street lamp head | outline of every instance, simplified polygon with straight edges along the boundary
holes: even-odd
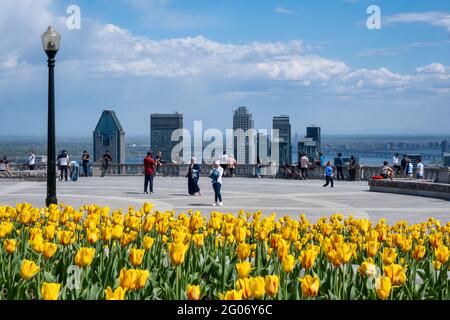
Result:
[[[61,36],[52,26],[49,26],[47,31],[46,32],[42,34],[41,39],[42,37],[42,43],[44,51],[48,53],[54,53],[58,52],[59,48],[60,48]]]

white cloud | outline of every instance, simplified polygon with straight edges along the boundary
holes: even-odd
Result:
[[[428,65],[423,67],[419,67],[415,70],[419,73],[430,73],[445,74],[447,69],[443,64],[439,63],[432,63]]]
[[[295,13],[291,10],[281,7],[278,7],[274,8],[274,10],[275,13],[284,14],[291,14]]]
[[[440,27],[445,28],[450,33],[450,12],[432,11],[428,12],[420,12],[402,13],[386,17],[384,22],[388,24],[401,23],[425,23],[436,27]]]

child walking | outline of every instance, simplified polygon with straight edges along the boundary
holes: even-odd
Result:
[[[221,162],[218,160],[216,161],[215,161],[212,169],[210,172],[210,176],[215,195],[215,203],[213,203],[213,206],[223,206],[221,193],[222,181],[224,170],[221,166]]]
[[[335,187],[334,186],[333,175],[334,177],[333,169],[331,165],[331,161],[329,161],[327,162],[326,171],[326,184],[322,187],[327,187],[330,183],[331,181],[331,188]]]

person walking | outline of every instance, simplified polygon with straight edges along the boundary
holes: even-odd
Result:
[[[111,155],[109,151],[106,151],[104,155],[103,155],[99,161],[101,161],[102,170],[101,173],[101,177],[103,177],[105,176],[107,171],[109,168],[109,166],[112,161],[113,160]]]
[[[89,175],[89,165],[90,157],[89,153],[85,150],[86,151],[83,151],[82,159],[82,163],[84,175],[86,177],[90,176]]]
[[[334,159],[334,164],[336,168],[337,174],[337,178],[339,182],[342,178],[342,180],[346,180],[345,179],[343,172],[343,162],[342,153],[338,153],[338,157]]]
[[[326,167],[325,171],[326,175],[326,184],[322,186],[325,187],[327,187],[331,182],[331,188],[335,187],[334,186],[333,175],[334,177],[333,169],[331,165],[331,161],[328,161]]]
[[[259,179],[263,178],[261,177],[261,173],[262,163],[259,155],[257,156],[256,173],[256,177]]]
[[[200,178],[201,166],[196,162],[196,158],[192,156],[191,160],[191,164],[189,165],[188,172],[186,176],[188,179],[188,191],[189,195],[195,196],[196,194],[201,195],[201,193],[200,188],[198,183]]]
[[[231,177],[234,177],[235,175],[235,171],[237,164],[237,162],[233,155],[229,155],[231,156],[228,156],[228,163],[227,163],[229,171]]]
[[[350,179],[350,181],[355,181],[356,179],[356,171],[357,163],[355,157],[352,155],[350,159],[350,161],[348,167]]]
[[[417,165],[416,178],[419,179],[423,179],[424,177],[424,165],[421,158],[417,158]]]
[[[80,166],[78,162],[73,160],[69,163],[70,177],[72,182],[76,182],[78,179],[79,174]]]
[[[309,158],[307,157],[306,153],[303,153],[301,158],[300,160],[301,178],[306,180],[307,178],[308,180],[308,168],[310,164]]]
[[[36,157],[34,153],[31,151],[30,151],[28,160],[28,164],[29,170],[35,170]]]
[[[215,203],[213,203],[213,206],[223,206],[221,193],[222,181],[224,170],[221,164],[220,160],[216,160],[213,165],[213,167],[210,172],[210,176],[213,188],[215,195]]]
[[[400,162],[400,157],[399,153],[396,153],[393,158],[393,169],[396,170],[396,175],[399,176],[402,168]]]
[[[63,181],[63,176],[65,179],[65,181],[68,181],[68,173],[69,157],[65,149],[58,155],[57,160],[57,162],[59,166],[60,172],[60,177],[59,181]]]
[[[226,171],[228,164],[228,160],[229,158],[226,151],[227,150],[223,151],[223,154],[220,161],[221,161],[221,166],[223,170],[223,176],[226,176]]]
[[[148,152],[146,157],[144,159],[144,171],[145,175],[144,188],[144,194],[149,194],[147,193],[153,194],[153,183],[155,171],[155,168],[157,164],[155,160],[154,161],[153,156],[151,152]]]

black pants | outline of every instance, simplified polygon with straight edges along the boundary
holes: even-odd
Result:
[[[339,180],[343,179],[341,180],[345,180],[344,173],[343,175],[343,170],[342,166],[338,166],[336,167],[337,171],[337,179]]]
[[[334,184],[333,177],[329,176],[326,176],[326,184],[323,186],[326,187],[330,184],[331,181],[331,187],[334,187]]]
[[[307,171],[309,169],[305,168],[301,168],[301,176],[303,179],[307,179],[308,178]]]
[[[349,169],[350,179],[350,181],[355,181],[356,177],[356,169]]]
[[[29,165],[29,170],[35,170],[35,165]]]
[[[83,163],[83,168],[84,176],[87,177],[89,176],[89,171],[88,173],[89,168],[88,167],[88,163]]]
[[[150,192],[153,193],[153,182],[154,176],[152,175],[145,175],[144,190],[144,192],[146,192],[148,191],[148,187],[150,184]]]
[[[215,202],[222,202],[221,189],[221,183],[213,183],[213,187],[215,195]]]
[[[227,164],[221,164],[221,166],[223,170],[223,176],[226,176],[227,168]]]
[[[61,165],[60,168],[60,181],[64,180],[63,179],[64,176],[66,182],[67,180],[68,182],[68,166],[65,166]]]
[[[234,174],[235,168],[230,168],[232,167],[229,168],[230,176],[233,176]]]
[[[397,170],[396,173],[398,175],[400,175],[400,173],[402,169],[403,168],[399,165],[394,165],[393,168]]]

